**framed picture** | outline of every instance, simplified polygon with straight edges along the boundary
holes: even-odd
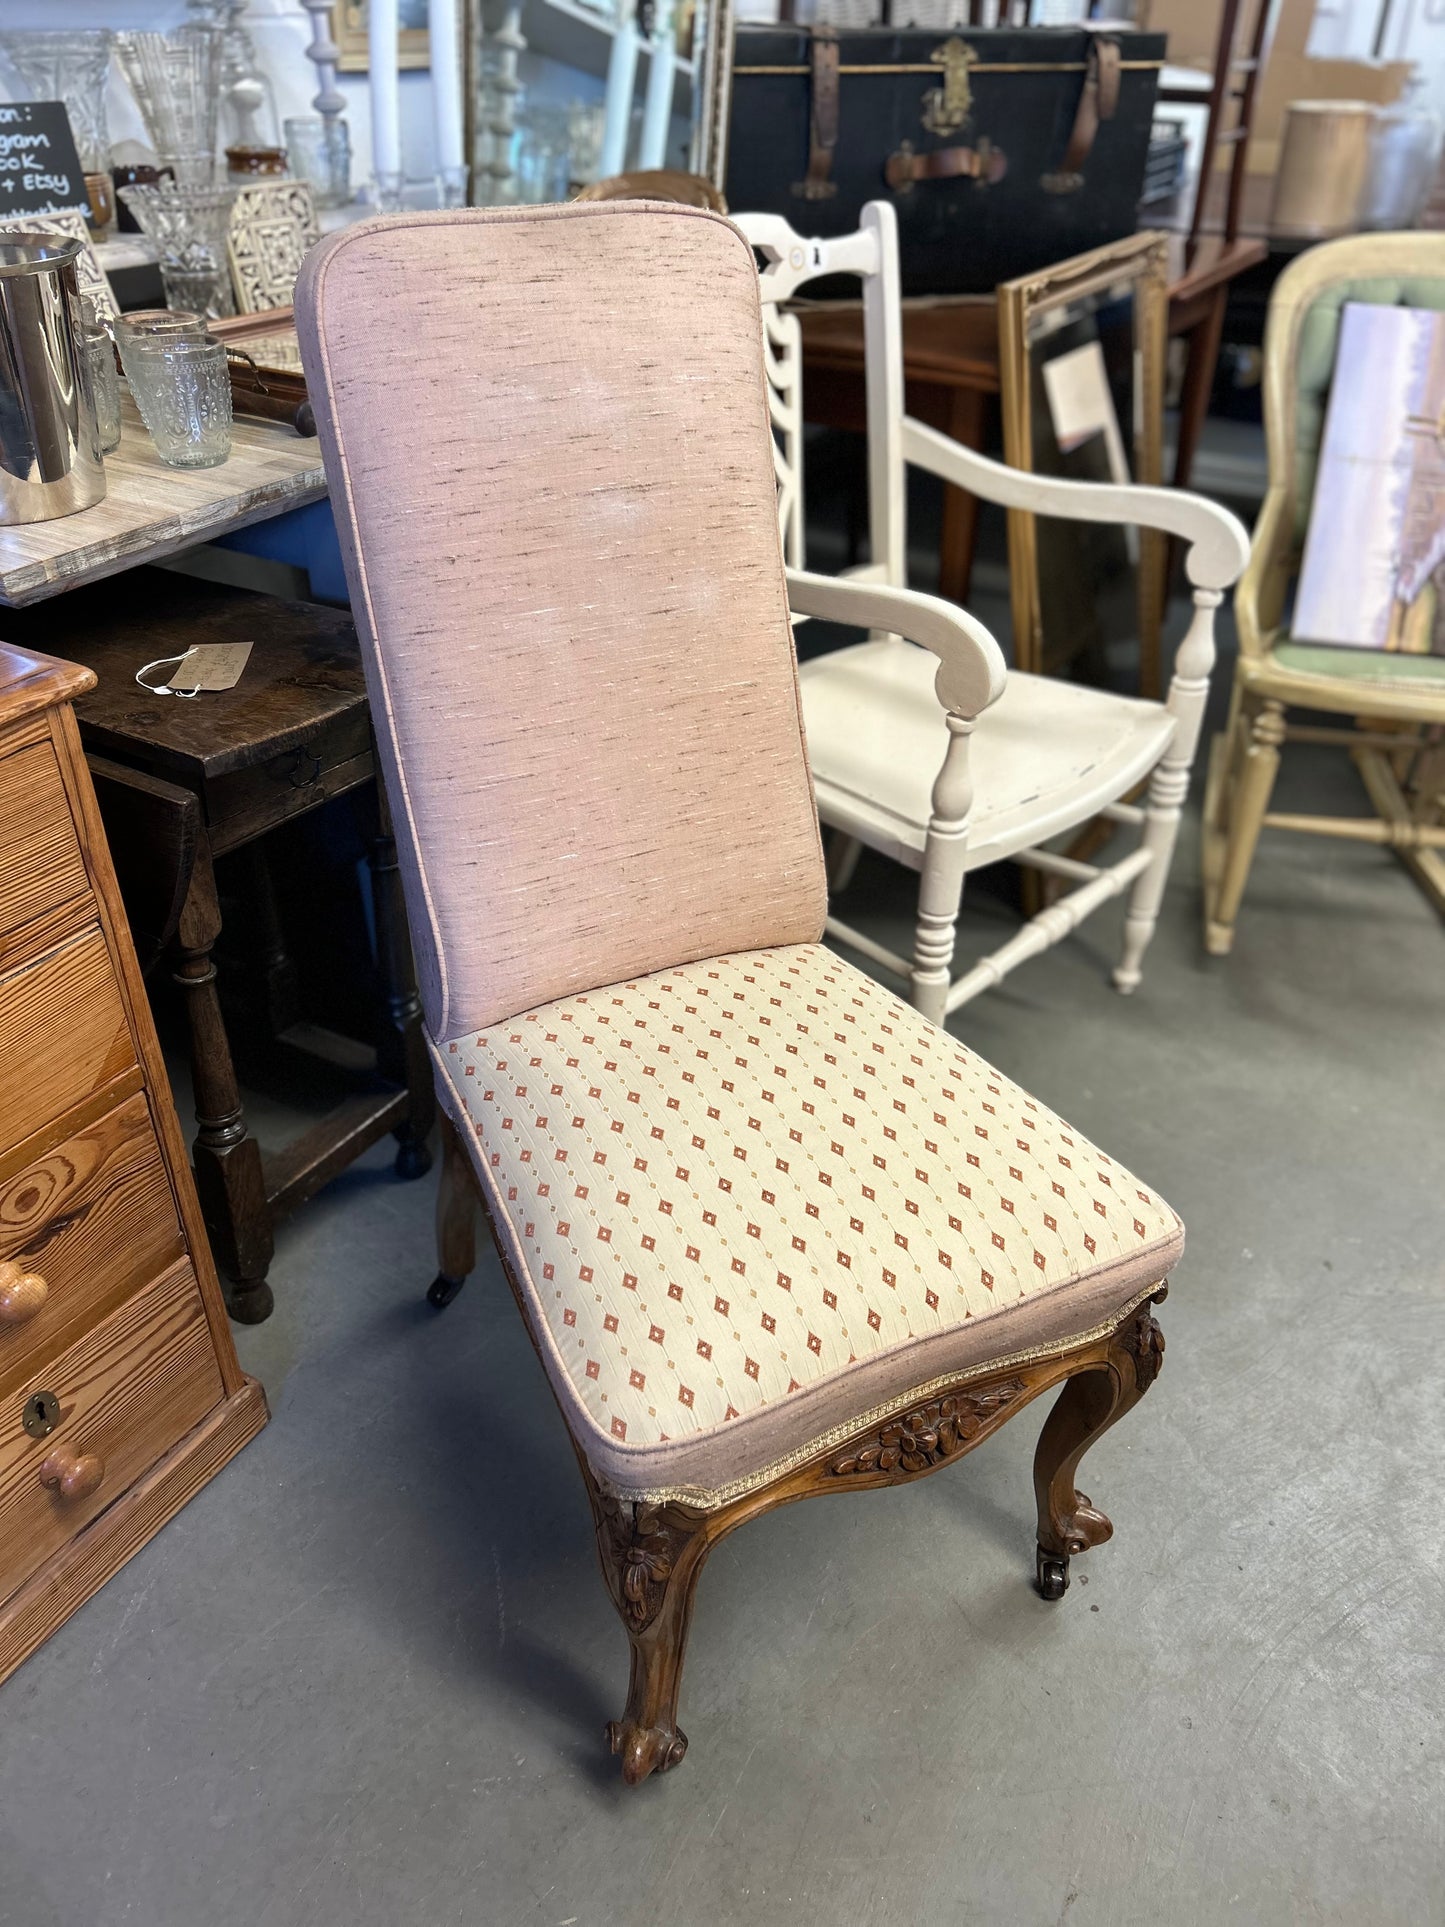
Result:
[[[335,15],[336,40],[340,49],[339,70],[345,72],[363,72],[369,70],[368,17],[367,0],[337,0]],[[399,67],[404,70],[426,69],[430,66],[429,13],[428,0],[399,0],[400,30]]]
[[[1343,309],[1334,373],[1291,631],[1297,641],[1382,651],[1445,656],[1445,312],[1349,302]]]
[[[997,291],[1005,459],[1018,469],[1079,480],[1155,484],[1161,482],[1168,287],[1166,236],[1145,232],[1001,285]],[[1109,685],[1120,680],[1122,656],[1137,657],[1140,694],[1158,695],[1167,544],[1158,533],[1049,518],[1010,510],[1008,528],[1015,662],[1032,673],[1071,673]]]

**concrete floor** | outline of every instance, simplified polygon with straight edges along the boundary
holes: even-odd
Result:
[[[723,1546],[704,1578],[682,1710],[692,1749],[680,1771],[626,1793],[599,1737],[625,1696],[625,1641],[602,1589],[571,1449],[493,1259],[444,1316],[427,1310],[432,1184],[397,1185],[379,1152],[331,1187],[281,1237],[274,1319],[237,1339],[272,1400],[271,1428],[13,1678],[0,1695],[0,1921],[7,1927],[382,1927],[414,1922],[894,1927],[898,1924],[1424,1923],[1445,1920],[1445,1555],[1429,1497],[1445,1450],[1445,1281],[1441,1241],[1442,929],[1391,858],[1344,844],[1266,837],[1234,958],[1210,963],[1198,946],[1197,835],[1190,821],[1142,991],[1128,1002],[1106,986],[1120,919],[1107,914],[954,1021],[961,1035],[1164,1191],[1189,1222],[1189,1248],[1161,1316],[1170,1349],[1159,1385],[1087,1462],[1085,1486],[1115,1518],[1115,1541],[1078,1562],[1066,1601],[1047,1606],[1031,1591],[1030,1415],[957,1468],[907,1489],[802,1506],[750,1527]],[[1349,766],[1300,753],[1281,805],[1360,806]],[[886,922],[907,903],[877,866],[856,887]],[[980,895],[964,942],[979,950],[1007,915]]]

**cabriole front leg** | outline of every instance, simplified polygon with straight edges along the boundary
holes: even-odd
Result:
[[[621,1758],[623,1779],[630,1787],[681,1763],[688,1741],[677,1723],[677,1707],[685,1651],[696,1586],[710,1544],[703,1519],[680,1507],[631,1504],[598,1491],[588,1479],[605,1581],[628,1634],[631,1662],[628,1698],[623,1718],[607,1723],[606,1736],[611,1752]]]
[[[1147,1303],[1133,1311],[1116,1332],[1104,1363],[1069,1378],[1046,1420],[1035,1454],[1034,1484],[1038,1510],[1037,1580],[1043,1598],[1057,1601],[1068,1588],[1070,1558],[1110,1539],[1113,1525],[1074,1484],[1080,1460],[1098,1438],[1138,1403],[1157,1375],[1165,1348],[1162,1332]],[[1149,1302],[1160,1303],[1168,1292],[1163,1286]]]

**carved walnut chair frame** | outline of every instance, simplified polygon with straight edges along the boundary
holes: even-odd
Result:
[[[524,1214],[538,1213],[547,1188],[537,1164],[513,1163],[499,1180],[503,1140],[483,1141],[465,1086],[448,1067],[477,1031],[529,1022],[539,1011],[584,1003],[599,983],[618,993],[630,978],[686,970],[689,960],[718,963],[746,952],[798,946],[812,954],[821,934],[825,895],[816,816],[811,808],[781,583],[777,522],[769,485],[760,315],[755,277],[738,234],[711,214],[617,202],[538,210],[411,216],[362,224],[330,239],[309,257],[298,287],[298,324],[366,660],[378,738],[398,807],[397,832],[443,1118],[443,1156],[437,1212],[438,1275],[428,1296],[438,1309],[452,1301],[476,1263],[478,1215],[484,1218],[573,1443],[593,1513],[603,1576],[630,1643],[631,1678],[625,1711],[607,1730],[630,1786],[680,1762],[688,1744],[678,1724],[678,1699],[690,1613],[706,1555],[733,1529],[769,1510],[807,1496],[903,1483],[958,1459],[1047,1390],[1063,1387],[1041,1433],[1035,1458],[1038,1586],[1047,1600],[1064,1595],[1071,1557],[1109,1538],[1111,1523],[1076,1487],[1077,1467],[1088,1448],[1138,1402],[1157,1374],[1164,1342],[1149,1307],[1165,1294],[1165,1277],[1178,1253],[1177,1221],[1163,1208],[1169,1227],[1131,1257],[1117,1287],[1056,1319],[960,1350],[961,1313],[941,1330],[959,1364],[854,1404],[832,1406],[833,1417],[769,1454],[756,1444],[757,1463],[738,1461],[727,1475],[649,1480],[646,1460],[618,1459],[592,1407],[574,1410],[562,1391],[555,1336],[545,1325],[536,1274],[517,1239],[506,1200],[525,1188]],[[535,766],[542,750],[525,736],[505,735],[515,715],[494,689],[504,677],[516,705],[527,714],[533,677],[536,587],[553,596],[552,562],[539,533],[549,506],[565,494],[558,486],[516,518],[517,492],[537,470],[506,468],[481,432],[481,400],[458,420],[453,361],[471,363],[476,348],[470,290],[441,285],[468,262],[504,320],[510,304],[528,299],[529,274],[542,259],[553,282],[568,245],[580,263],[573,294],[561,303],[544,382],[529,367],[515,448],[524,463],[541,444],[532,419],[537,408],[553,407],[553,434],[567,435],[577,420],[574,332],[568,332],[569,302],[596,301],[586,270],[603,261],[613,317],[601,309],[599,325],[625,331],[658,318],[694,359],[709,328],[714,364],[704,385],[687,373],[687,398],[670,402],[673,423],[685,412],[710,460],[693,466],[703,510],[729,522],[740,500],[747,517],[744,535],[732,535],[734,580],[756,564],[758,615],[728,605],[720,616],[730,634],[746,634],[747,620],[767,644],[733,680],[767,697],[751,714],[755,737],[789,745],[790,775],[771,795],[770,844],[761,836],[729,853],[712,822],[684,825],[693,862],[711,861],[739,895],[752,887],[765,847],[792,852],[792,895],[739,911],[709,874],[709,938],[731,938],[699,950],[697,938],[670,926],[660,937],[623,888],[631,855],[599,857],[600,896],[587,899],[589,924],[568,904],[539,937],[533,911],[508,926],[510,942],[498,934],[518,893],[549,877],[541,854],[548,825],[534,831],[532,806],[548,785],[576,785],[575,736],[563,736],[556,759],[540,777]],[[938,657],[939,700],[958,723],[949,779],[967,788],[968,724],[1001,690],[1005,671],[997,646],[981,624],[947,603],[888,584],[842,581],[786,571],[787,599],[793,608],[910,636]],[[667,605],[676,599],[679,583],[714,574],[715,561],[675,555],[668,534],[676,512],[671,495],[658,494],[661,535],[625,579],[630,599],[654,592]],[[504,609],[484,548],[469,551],[477,493],[488,489],[487,501],[505,520],[503,563],[538,555],[538,570]],[[597,708],[606,703],[635,602],[629,601],[619,629],[604,629],[589,658],[569,654],[570,700]],[[690,792],[694,813],[709,801],[735,811],[727,778],[736,765],[736,744],[713,726],[704,689],[692,695],[681,659],[669,670],[695,723],[712,727],[713,789]],[[397,442],[415,443],[417,415],[428,411],[436,436],[451,435],[449,462],[411,478],[413,514],[395,515]],[[631,505],[639,467],[652,468],[640,427],[628,422],[622,431],[629,461],[608,482],[615,497]],[[480,728],[494,762],[509,754],[510,793],[488,765],[484,801],[466,787]],[[677,918],[675,870],[646,871],[643,887],[654,889],[652,919]],[[1080,1238],[1091,1257],[1070,1256],[1062,1284],[1103,1276],[1111,1267],[1087,1232]],[[650,783],[629,794],[631,812],[652,808],[649,836],[672,826]],[[431,542],[446,517],[446,557],[453,570],[439,593],[429,567]],[[378,348],[373,314],[387,303],[412,324]],[[413,359],[412,384],[401,400],[393,367],[396,339],[406,339]],[[509,397],[506,365],[499,350],[483,394],[487,407]],[[642,416],[654,391],[624,375],[625,402]],[[713,1439],[733,1434],[720,1423],[704,1434],[696,1466],[712,1465]],[[1002,1225],[978,1205],[977,1229],[1003,1249]],[[610,379],[619,357],[589,340],[588,351]],[[800,1092],[786,1100],[797,1107],[795,1135],[812,1107]],[[596,469],[588,468],[577,489],[590,507]],[[714,445],[729,437],[730,468],[721,468]],[[645,659],[667,661],[675,630],[662,632],[661,654]],[[1131,1205],[1124,1212],[1140,1238],[1146,1229]],[[988,1134],[971,1112],[969,1143]],[[653,344],[660,368],[681,366]],[[428,350],[427,327],[437,328],[441,347]],[[1096,1196],[1088,1224],[1110,1208]],[[502,1098],[511,1102],[510,1079],[497,1076]],[[515,642],[496,639],[504,616]],[[579,471],[575,462],[562,467],[563,484]],[[842,1387],[847,1369],[839,1365],[830,1382]],[[891,1087],[889,1115],[904,1108]],[[637,842],[628,817],[620,834]],[[625,1368],[618,1365],[616,1385],[626,1385]],[[587,578],[579,595],[598,593]],[[989,1318],[968,1328],[988,1330]],[[443,365],[427,366],[427,351]],[[589,1269],[587,1290],[598,1291]]]
[[[638,1503],[617,1499],[599,1483],[577,1438],[572,1439],[593,1515],[603,1580],[627,1634],[632,1662],[624,1715],[608,1723],[605,1738],[629,1786],[681,1763],[689,1741],[678,1723],[678,1701],[696,1586],[709,1553],[732,1531],[767,1512],[811,1496],[906,1484],[961,1459],[1039,1396],[1062,1384],[1063,1389],[1045,1421],[1033,1459],[1037,1513],[1036,1585],[1044,1600],[1061,1600],[1070,1585],[1070,1559],[1112,1538],[1113,1522],[1074,1484],[1083,1455],[1142,1399],[1160,1370],[1166,1341],[1151,1308],[1168,1295],[1162,1280],[1111,1326],[1046,1355],[1014,1357],[967,1374],[819,1449],[804,1463],[724,1504],[707,1509],[676,1502]],[[439,1310],[452,1302],[475,1266],[477,1218],[485,1224],[529,1333],[536,1338],[523,1294],[493,1227],[469,1158],[452,1121],[443,1111],[441,1176],[436,1219],[439,1271],[427,1297]]]

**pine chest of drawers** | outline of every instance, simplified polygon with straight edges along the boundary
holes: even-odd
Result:
[[[268,1418],[262,1389],[240,1372],[194,1192],[192,1178],[69,704],[95,680],[78,667],[0,644],[0,1681],[46,1638],[262,1427]]]

